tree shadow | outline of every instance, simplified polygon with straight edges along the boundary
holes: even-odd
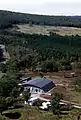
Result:
[[[23,105],[15,105],[14,108],[15,109],[23,108],[25,106]]]
[[[61,110],[60,115],[68,115],[70,113],[66,111],[62,111]]]
[[[12,119],[19,119],[21,116],[21,114],[17,112],[13,113],[5,113],[4,115],[9,118]]]

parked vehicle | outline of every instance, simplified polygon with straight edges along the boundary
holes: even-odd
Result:
[[[39,107],[40,109],[45,110],[49,110],[50,106],[51,108],[51,103],[49,102],[44,102],[43,101],[42,106]]]

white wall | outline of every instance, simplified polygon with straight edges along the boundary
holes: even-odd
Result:
[[[45,92],[41,89],[40,88],[27,86],[28,87],[24,87],[25,92],[28,88],[30,91],[30,93],[43,93]]]

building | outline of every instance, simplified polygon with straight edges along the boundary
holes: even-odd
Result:
[[[20,82],[23,83],[27,82],[33,78],[29,77],[25,77],[27,78],[23,77],[21,79],[20,77]]]
[[[54,85],[56,84],[52,83],[54,82],[46,78],[36,78],[29,81],[25,81],[27,82],[22,83],[22,87],[23,86],[25,91],[28,90],[31,92],[29,93],[43,93],[47,92],[56,86]]]

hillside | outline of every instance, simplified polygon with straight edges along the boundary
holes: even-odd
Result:
[[[64,114],[61,114],[61,113],[57,115],[52,113],[51,109],[48,111],[43,111],[39,109],[35,106],[30,106],[26,105],[22,106],[25,100],[26,102],[30,96],[29,93],[25,94],[24,95],[23,87],[20,87],[23,89],[19,89],[19,85],[21,78],[32,77],[30,78],[42,77],[47,78],[53,81],[56,86],[56,87],[49,92],[54,93],[56,92],[61,95],[63,100],[65,100],[69,101],[69,103],[73,102],[79,104],[81,104],[81,17],[79,16],[54,16],[34,15],[30,14],[18,13],[7,11],[0,11],[0,44],[5,45],[7,61],[6,64],[0,64],[0,107],[1,107],[0,111],[3,115],[0,114],[0,120],[13,120],[11,119],[20,120],[72,120],[72,119],[76,120],[78,116],[81,112],[81,110],[76,109],[68,109],[68,107],[70,108],[72,104],[68,104],[68,106],[64,106],[66,108],[63,108]],[[20,93],[23,93],[23,97],[20,97]],[[55,102],[54,106],[55,105],[59,108]],[[0,57],[2,58],[2,51]]]
[[[0,28],[5,28],[12,27],[12,24],[19,24],[24,23],[28,24],[27,23],[39,25],[43,25],[58,26],[62,26],[77,27],[81,27],[81,16],[54,16],[40,15],[31,14],[19,13],[7,11],[0,10]]]

